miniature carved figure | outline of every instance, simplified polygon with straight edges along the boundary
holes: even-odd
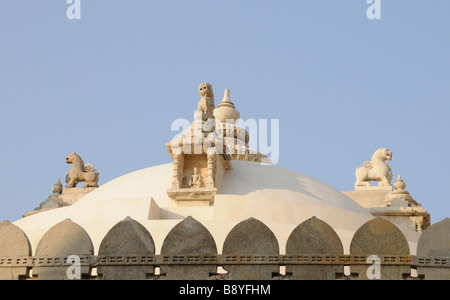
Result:
[[[202,177],[197,167],[194,167],[194,172],[191,178],[189,185],[192,188],[200,188],[202,184]]]
[[[358,166],[355,173],[356,179],[355,186],[370,186],[369,181],[378,181],[380,186],[391,186],[392,174],[391,169],[388,164],[392,157],[392,153],[386,148],[379,148],[373,155],[371,161],[364,162],[363,166]]]
[[[198,104],[198,112],[202,112],[202,120],[205,121],[214,118],[213,114],[215,107],[214,99],[214,95],[212,87],[212,85],[208,83],[204,83],[200,84],[198,89],[201,96],[201,98]]]
[[[92,164],[88,164],[84,165],[84,163],[80,156],[74,152],[67,157],[66,158],[66,163],[73,165],[67,174],[66,177],[67,188],[71,188],[75,187],[80,182],[86,182],[84,187],[98,187],[99,174],[94,168]]]

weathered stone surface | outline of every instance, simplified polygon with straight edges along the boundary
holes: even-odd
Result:
[[[400,255],[409,255],[410,253],[408,242],[402,232],[392,223],[380,217],[378,217],[367,222],[356,231],[352,239],[350,246],[350,254],[355,255],[375,255],[379,256]],[[381,268],[381,279],[402,279],[410,274],[410,266],[382,265]],[[367,270],[372,264],[366,265],[351,265],[351,272],[354,277],[356,276],[360,279],[369,279],[367,276]]]
[[[262,222],[254,218],[249,218],[237,224],[228,234],[224,242],[222,254],[238,254],[243,255],[248,254],[252,255],[255,254],[279,254],[279,246],[276,238],[273,232]],[[279,273],[279,265],[227,265],[223,267],[229,272],[229,279],[236,280],[267,280],[272,278],[272,273]]]
[[[330,254],[339,255],[344,254],[341,240],[334,230],[325,222],[315,217],[313,217],[305,221],[295,228],[288,238],[286,246],[286,254]],[[286,265],[286,273],[292,273],[292,279],[309,280],[331,280],[336,278],[336,274],[344,274],[344,265]]]
[[[100,245],[98,257],[107,256],[117,257],[124,256],[140,256],[155,255],[155,245],[152,236],[143,225],[129,217],[128,217],[113,226],[103,239]],[[103,280],[142,280],[147,278],[147,274],[154,274],[154,266],[140,266],[132,265],[130,266],[99,266],[97,269],[97,273],[101,275]]]
[[[28,239],[24,232],[20,228],[6,220],[0,223],[0,258],[14,257],[14,258],[31,256],[31,247]],[[15,280],[23,278],[28,275],[30,268],[25,266],[13,267],[7,267],[6,265],[0,264],[0,280]]]
[[[417,246],[417,256],[437,256],[450,257],[450,218],[446,218],[432,225],[424,231],[419,240]]]
[[[37,245],[35,256],[39,258],[62,258],[66,259],[72,255],[76,255],[80,257],[88,257],[94,254],[94,250],[92,242],[88,234],[82,227],[68,219],[67,219],[55,225],[46,232]],[[71,264],[66,264],[60,261],[59,264],[55,264],[55,266],[38,265],[33,268],[33,276],[38,274],[38,279],[44,280],[53,279],[71,279],[67,277],[67,271]],[[86,265],[81,264],[81,278],[88,276],[90,273],[90,267],[88,262]]]
[[[446,218],[441,221],[430,226],[422,234],[417,245],[417,258],[426,258],[431,262],[442,259],[446,259],[446,261],[450,261],[450,218]],[[417,270],[419,277],[424,276],[424,279],[429,280],[443,280],[445,279],[450,280],[450,265],[444,266],[434,263],[427,266],[418,266]]]
[[[161,250],[161,255],[166,255],[170,256],[196,254],[208,255],[217,254],[217,248],[213,237],[206,227],[196,220],[189,216],[175,226],[167,235],[163,243]],[[174,280],[201,280],[208,279],[211,274],[216,273],[217,267],[214,265],[181,265],[177,266],[172,265],[168,266],[161,266],[162,272],[166,274],[165,279]]]
[[[24,218],[34,214],[46,211],[52,209],[68,206],[71,204],[69,203],[64,202],[63,197],[62,195],[50,195],[48,198],[32,211],[30,211],[26,212],[23,216]]]
[[[410,253],[407,241],[402,232],[392,223],[382,218],[375,218],[362,225],[355,233],[352,239],[350,247],[350,254],[382,254],[403,255],[407,255]]]

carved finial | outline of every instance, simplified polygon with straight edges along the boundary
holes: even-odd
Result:
[[[63,188],[59,177],[58,180],[52,187],[52,189],[51,189],[54,194],[61,194]]]
[[[402,179],[400,175],[398,175],[398,177],[395,183],[394,184],[395,189],[398,190],[404,190],[406,186],[405,182]]]
[[[230,100],[230,91],[229,89],[225,89],[224,94],[224,98],[223,96],[222,102],[228,102],[232,104]],[[234,108],[234,105],[233,106]]]
[[[235,108],[234,104],[230,101],[230,90],[225,88],[223,100],[219,103],[217,107],[214,111],[214,115],[216,119],[223,123],[230,121],[234,124],[235,124],[240,117],[240,115],[239,111]]]

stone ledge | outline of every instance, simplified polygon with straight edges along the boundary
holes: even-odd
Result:
[[[217,188],[210,187],[208,188],[189,188],[171,189],[167,190],[167,194],[172,200],[176,201],[178,206],[211,206],[214,202],[214,197],[217,193]]]
[[[67,203],[72,205],[87,194],[97,189],[96,187],[91,187],[87,188],[63,188],[62,194],[61,194],[63,201]]]
[[[367,186],[355,186],[355,191],[371,191],[375,190],[376,191],[380,190],[387,191],[393,191],[393,187],[391,186],[374,186],[371,185]]]

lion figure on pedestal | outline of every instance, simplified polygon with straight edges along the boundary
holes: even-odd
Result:
[[[362,186],[371,186],[370,181],[379,181],[378,186],[391,186],[392,174],[391,168],[390,168],[388,163],[392,158],[392,153],[386,148],[378,148],[373,155],[371,161],[364,162],[363,166],[357,166],[355,174],[356,178],[355,187]]]
[[[197,113],[199,113],[203,121],[209,120],[214,118],[213,114],[214,108],[215,110],[214,95],[212,85],[208,83],[204,83],[200,84],[198,89],[201,96],[201,98],[198,104],[198,108]]]
[[[94,168],[92,164],[87,164],[85,165],[83,161],[79,155],[74,152],[65,158],[67,164],[72,164],[72,166],[68,173],[67,173],[65,181],[67,184],[66,188],[74,188],[80,182],[85,182],[84,188],[93,187],[98,187],[99,174]]]

